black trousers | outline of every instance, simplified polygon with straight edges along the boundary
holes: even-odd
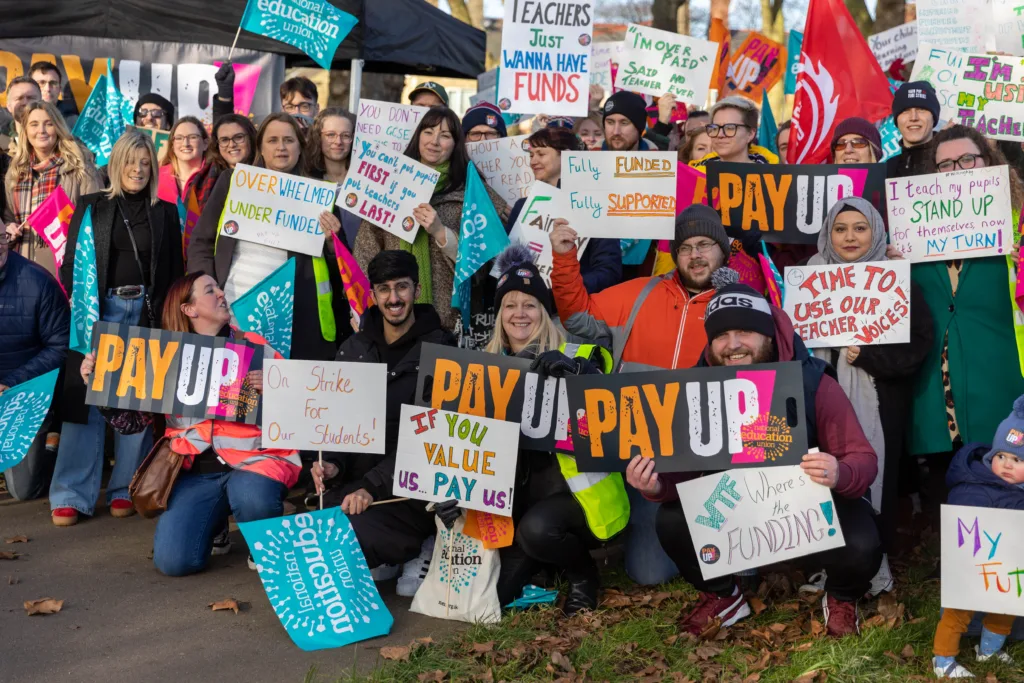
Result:
[[[836,515],[846,542],[846,546],[803,557],[796,561],[825,569],[827,576],[825,589],[839,600],[854,601],[863,596],[870,587],[870,582],[881,564],[882,550],[879,534],[871,504],[865,499],[851,500],[836,496],[834,500]],[[678,567],[682,576],[698,590],[726,596],[732,593],[736,582],[731,575],[708,580],[703,579],[684,514],[679,501],[661,505],[656,520],[656,529],[661,546]]]
[[[434,512],[427,512],[425,508],[428,502],[420,500],[409,500],[370,507],[361,514],[348,516],[369,566],[374,568],[382,564],[400,565],[417,557],[424,541],[436,533]]]

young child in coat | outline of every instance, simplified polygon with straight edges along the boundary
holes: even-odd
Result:
[[[1015,401],[1012,413],[998,426],[992,447],[976,444],[965,445],[955,456],[947,473],[946,482],[950,490],[948,504],[1024,510],[1024,395]],[[933,649],[933,672],[939,678],[973,678],[973,674],[956,661],[961,635],[966,632],[973,616],[973,611],[945,608],[935,634]],[[976,661],[985,661],[994,658],[1011,665],[1012,659],[1002,648],[1012,628],[1015,617],[1011,615],[985,614],[980,645],[975,646]]]

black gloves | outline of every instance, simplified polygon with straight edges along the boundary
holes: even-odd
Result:
[[[459,501],[455,500],[451,500],[443,503],[435,504],[434,511],[436,515],[447,529],[451,530],[463,511],[458,507]]]
[[[582,365],[588,362],[581,358],[571,358],[556,350],[550,350],[539,355],[531,364],[530,370],[537,373],[554,377],[563,377],[570,375],[588,374]]]
[[[230,62],[224,62],[215,74],[215,79],[218,89],[218,97],[223,101],[228,101],[233,99],[233,93],[235,78],[235,72]]]

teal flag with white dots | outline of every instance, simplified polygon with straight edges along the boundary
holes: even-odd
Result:
[[[304,52],[324,69],[330,69],[336,49],[359,21],[356,17],[335,7],[324,0],[249,0],[241,22],[241,29],[286,43]]]
[[[463,327],[468,329],[472,276],[490,260],[497,257],[510,243],[508,236],[474,164],[468,164],[465,189],[451,307],[462,312]]]
[[[82,141],[95,156],[95,165],[100,167],[108,164],[113,145],[133,122],[134,106],[117,88],[112,73],[109,59],[106,72],[100,77],[88,98],[74,127],[73,134]]]
[[[7,389],[0,396],[0,472],[20,463],[26,456],[52,403],[56,381],[60,370],[59,368]]]

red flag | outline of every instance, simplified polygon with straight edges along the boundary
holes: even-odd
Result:
[[[829,146],[835,126],[847,117],[861,117],[874,123],[890,115],[893,99],[887,80],[842,0],[810,0],[798,72],[788,159],[788,163],[821,163],[829,158]]]

